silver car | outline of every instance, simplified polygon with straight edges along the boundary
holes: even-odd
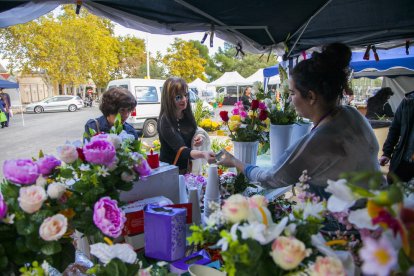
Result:
[[[73,112],[77,110],[82,108],[84,104],[82,99],[78,96],[66,95],[56,96],[48,98],[41,101],[29,104],[26,107],[26,112],[41,113],[45,111],[66,111]]]

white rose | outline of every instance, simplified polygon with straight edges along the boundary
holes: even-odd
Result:
[[[222,210],[225,219],[233,223],[236,223],[247,219],[249,214],[249,204],[247,199],[243,196],[239,194],[236,194],[231,196],[226,200],[225,201]]]
[[[63,195],[66,190],[66,186],[61,183],[53,182],[55,183],[52,183],[48,186],[47,191],[48,196],[53,199],[58,199]]]
[[[108,137],[108,141],[109,141],[113,144],[115,148],[120,148],[121,144],[122,144],[122,140],[121,139],[118,135],[114,134],[109,134]]]
[[[275,263],[285,270],[290,270],[295,268],[302,262],[304,258],[308,256],[310,252],[306,249],[305,244],[301,241],[293,237],[287,237],[281,236],[274,241],[272,245],[272,250],[270,254],[272,257]]]
[[[60,214],[59,214],[54,215],[54,216],[46,218],[41,225],[39,229],[39,234],[42,239],[46,241],[51,241],[60,239],[66,232],[67,228],[67,223],[68,225],[67,219],[64,215]]]
[[[47,198],[47,196],[44,188],[40,186],[33,185],[26,187],[22,187],[19,192],[19,197],[18,199],[20,208],[27,213],[31,214],[37,211],[41,208],[43,203]]]
[[[57,148],[57,153],[59,158],[63,161],[68,164],[70,164],[74,162],[78,159],[78,153],[75,146],[68,144],[65,145]]]
[[[45,178],[41,175],[37,178],[36,183],[37,184],[35,185],[40,186],[44,188],[47,183],[47,179]]]

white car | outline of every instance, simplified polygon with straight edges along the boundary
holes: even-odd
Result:
[[[60,96],[56,96],[45,99],[41,101],[29,104],[26,107],[26,112],[41,113],[47,111],[66,111],[73,112],[77,110],[82,108],[84,104],[82,99],[78,96],[66,95],[62,95]]]

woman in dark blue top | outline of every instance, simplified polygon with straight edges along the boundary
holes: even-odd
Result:
[[[110,89],[103,94],[101,102],[99,107],[103,115],[104,116],[94,119],[89,119],[85,125],[85,137],[89,137],[90,133],[89,129],[93,129],[95,132],[100,133],[100,132],[109,133],[111,128],[114,124],[115,120],[117,114],[120,113],[123,126],[123,129],[129,134],[134,135],[135,139],[139,138],[138,132],[129,124],[126,121],[132,111],[136,108],[137,102],[134,96],[127,89],[119,87],[115,87]]]

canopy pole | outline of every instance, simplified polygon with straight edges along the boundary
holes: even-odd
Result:
[[[21,98],[20,89],[17,89],[19,97],[20,106],[20,110],[22,119],[22,123],[23,127],[25,126],[25,122],[24,119],[23,110]]]
[[[298,37],[289,51],[287,56],[289,57],[291,53],[296,46],[298,42],[302,36],[309,24],[313,19],[315,17],[329,4],[333,1],[331,0],[329,0],[309,18],[307,22],[298,29],[292,36],[292,37],[296,35],[298,32],[298,31],[302,29],[302,30]]]

